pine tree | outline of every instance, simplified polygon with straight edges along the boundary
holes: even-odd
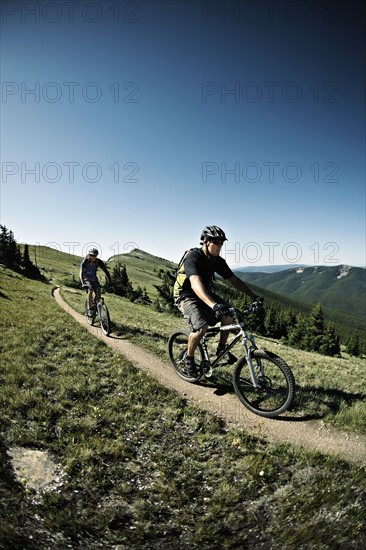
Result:
[[[22,261],[22,271],[25,276],[34,279],[38,279],[38,280],[42,279],[42,276],[38,268],[34,265],[30,259],[29,255],[29,251],[28,244],[25,244]]]
[[[276,328],[275,330],[276,320],[276,316],[274,311],[272,308],[268,308],[266,312],[265,322],[266,324],[267,330],[266,335],[270,337],[275,338]]]
[[[253,313],[253,315],[251,325],[251,330],[261,335],[265,335],[267,331],[266,329],[265,320],[265,310],[263,309],[259,309],[259,310]]]
[[[126,297],[130,297],[132,293],[132,286],[129,280],[126,268],[124,265],[118,262],[115,266],[112,271],[111,276],[112,285],[114,293],[120,296]]]
[[[144,286],[143,293],[143,299],[146,304],[151,304],[152,302],[152,301],[149,296],[147,292],[146,286],[145,288]]]
[[[276,320],[277,325],[276,326],[277,338],[286,338],[288,337],[288,333],[290,329],[293,325],[295,321],[292,321],[288,312],[284,312],[283,310],[274,310],[276,311],[277,321]]]
[[[309,318],[306,329],[305,344],[305,348],[309,351],[320,351],[323,345],[324,341],[325,328],[324,317],[322,309],[319,303],[313,309]]]
[[[158,298],[156,298],[153,304],[153,309],[158,312],[162,312],[163,310],[163,309]]]
[[[15,271],[20,272],[21,270],[22,257],[19,245],[16,243],[13,232],[5,227],[1,225],[0,236],[0,262],[6,267]]]
[[[325,328],[323,342],[319,351],[324,355],[333,356],[340,354],[340,342],[339,337],[336,332],[334,325],[332,323],[328,323]]]
[[[325,324],[324,320],[323,311],[318,303],[313,309],[309,318],[307,318],[300,314],[296,317],[296,323],[289,331],[288,341],[291,346],[310,351],[315,351],[325,355],[334,356],[340,354],[340,340],[332,323]]]
[[[168,310],[175,312],[173,293],[173,289],[175,278],[171,271],[164,271],[161,273],[162,283],[160,286],[154,285],[158,292],[159,296],[159,307],[163,303]]]
[[[306,345],[306,338],[307,320],[302,314],[298,314],[296,318],[296,322],[292,328],[290,328],[288,340],[290,345],[300,349],[304,349]]]
[[[266,334],[270,337],[278,339],[286,335],[286,331],[284,323],[283,317],[280,312],[271,307],[267,309],[265,318]]]
[[[360,357],[361,355],[360,341],[359,336],[357,333],[353,333],[350,339],[349,340],[347,347],[347,352],[351,355],[352,355],[356,357]]]
[[[4,265],[6,265],[6,256],[7,248],[8,232],[6,227],[2,225],[0,225],[0,263]]]

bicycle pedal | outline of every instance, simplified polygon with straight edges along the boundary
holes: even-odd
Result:
[[[213,369],[210,367],[206,367],[206,368],[201,370],[202,374],[207,378],[211,377],[213,374]]]
[[[213,372],[213,370],[209,362],[205,361],[203,362],[201,362],[200,367],[199,366],[201,372],[204,376],[208,378],[212,376]]]

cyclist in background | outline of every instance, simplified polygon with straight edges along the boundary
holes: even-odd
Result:
[[[174,295],[175,303],[188,322],[191,329],[188,339],[188,348],[185,360],[185,366],[189,375],[193,377],[198,375],[194,359],[194,353],[200,341],[206,332],[209,325],[214,325],[220,320],[222,326],[232,323],[233,319],[230,315],[229,306],[221,297],[213,293],[211,289],[214,273],[229,281],[234,287],[255,300],[256,296],[245,283],[234,274],[226,262],[220,255],[222,245],[227,239],[223,230],[216,226],[206,226],[201,233],[201,248],[194,248],[188,251],[181,261],[174,287]],[[220,339],[217,351],[218,356],[225,348],[229,333],[224,331],[220,333]],[[237,359],[228,351],[229,362],[234,363]]]
[[[93,290],[97,296],[100,294],[100,288],[101,286],[97,276],[97,269],[100,267],[105,274],[110,284],[112,283],[110,274],[104,262],[97,257],[99,253],[97,249],[93,248],[89,250],[87,255],[80,265],[79,277],[83,287],[88,293],[89,312],[91,313],[93,297]]]

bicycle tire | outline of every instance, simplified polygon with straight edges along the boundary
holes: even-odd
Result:
[[[185,367],[184,358],[186,354],[188,346],[188,339],[189,333],[182,331],[176,331],[169,337],[168,344],[168,353],[171,365],[178,376],[184,380],[191,383],[197,383],[201,376],[199,369],[200,364],[204,358],[204,352],[202,346],[199,344],[195,352],[195,361],[198,372],[198,377],[193,377],[188,374]]]
[[[92,315],[88,315],[89,305],[89,303],[87,299],[85,302],[85,316],[88,323],[88,324],[92,326],[94,323],[96,315],[94,302],[92,308]]]
[[[98,313],[100,324],[101,329],[104,335],[108,336],[110,334],[111,326],[109,312],[107,307],[104,302],[103,304],[99,305],[98,306]]]
[[[263,417],[274,418],[287,410],[291,407],[295,393],[295,382],[293,374],[290,368],[282,358],[271,352],[259,350],[255,350],[252,355],[253,359],[253,363],[258,380],[262,384],[258,389],[254,387],[250,376],[249,369],[245,356],[238,362],[234,370],[233,377],[233,384],[235,392],[242,404],[253,413]],[[264,376],[259,376],[259,369],[261,366],[264,370]]]

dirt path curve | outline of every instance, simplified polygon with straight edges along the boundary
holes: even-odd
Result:
[[[217,395],[215,388],[198,385],[190,384],[180,379],[172,370],[169,364],[150,352],[144,350],[122,338],[112,336],[108,337],[104,336],[100,328],[89,326],[84,317],[71,308],[63,299],[60,294],[59,287],[53,291],[53,295],[58,304],[93,335],[115,350],[121,353],[141,370],[146,371],[164,385],[178,392],[189,402],[225,420],[228,426],[242,429],[271,443],[286,443],[327,454],[335,454],[344,459],[366,467],[366,436],[343,432],[328,427],[321,421],[307,420],[299,418],[271,419],[262,418],[253,414],[245,409],[234,394]]]

